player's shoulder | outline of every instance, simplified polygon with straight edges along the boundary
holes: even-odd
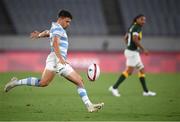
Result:
[[[138,24],[134,23],[135,24],[132,24],[129,30],[131,32],[137,32],[141,31],[141,28]]]
[[[65,35],[67,33],[65,31],[60,24],[53,22],[52,23],[52,27],[51,25],[50,33],[51,37],[54,36],[60,36],[61,37]]]
[[[51,31],[52,33],[56,31],[63,32],[61,31],[65,31],[64,30],[61,25],[58,24],[54,22],[52,22]]]

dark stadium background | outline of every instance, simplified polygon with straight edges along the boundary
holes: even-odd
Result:
[[[125,46],[122,39],[133,18],[138,14],[144,14],[147,18],[147,23],[143,29],[143,45],[151,51],[150,56],[147,57],[142,55],[147,72],[180,72],[180,15],[180,0],[1,0],[0,3],[0,72],[15,71],[42,71],[44,67],[46,57],[49,52],[49,45],[48,38],[35,41],[30,39],[29,36],[30,32],[37,30],[41,31],[45,29],[49,29],[51,25],[51,22],[56,20],[57,12],[61,9],[65,9],[71,11],[73,15],[73,20],[68,32],[70,44],[69,50],[69,55],[68,59],[75,68],[82,69],[86,69],[88,65],[94,62],[98,63],[101,67],[101,71],[108,72],[120,72],[124,69],[125,63],[125,59],[123,55],[123,50]]]

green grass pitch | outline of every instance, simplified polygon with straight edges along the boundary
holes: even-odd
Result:
[[[147,84],[150,90],[157,92],[157,96],[153,97],[142,97],[142,89],[139,81],[136,75],[133,75],[126,80],[119,88],[122,96],[118,98],[112,96],[108,90],[108,87],[115,82],[119,75],[118,73],[101,73],[100,77],[97,81],[93,82],[88,81],[85,73],[81,73],[81,74],[85,81],[85,85],[89,96],[92,102],[104,102],[105,104],[104,108],[100,111],[95,113],[88,113],[81,100],[74,85],[61,77],[56,76],[55,78],[49,86],[44,88],[31,87],[29,86],[17,87],[11,91],[7,93],[3,92],[4,85],[12,76],[16,76],[21,79],[30,76],[40,77],[40,73],[33,73],[27,72],[23,73],[17,72],[11,72],[7,73],[0,73],[0,121],[10,120],[23,121],[89,121],[142,121],[153,121],[158,120],[165,121],[180,120],[180,74],[176,73],[166,74],[165,73],[159,74],[147,74]]]

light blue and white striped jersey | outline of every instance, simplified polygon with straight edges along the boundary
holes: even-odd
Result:
[[[52,23],[50,31],[50,40],[51,52],[54,52],[53,42],[53,38],[54,36],[58,36],[60,40],[59,47],[60,52],[62,57],[65,59],[67,58],[68,44],[68,39],[66,31],[64,30],[60,24],[53,22]]]

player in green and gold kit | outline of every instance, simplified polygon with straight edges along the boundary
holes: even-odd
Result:
[[[140,42],[142,39],[142,28],[146,21],[146,17],[143,15],[139,15],[134,18],[133,22],[125,36],[124,40],[125,40],[127,47],[124,52],[124,54],[126,58],[126,66],[127,68],[121,75],[114,85],[109,88],[109,92],[110,90],[114,96],[119,97],[120,95],[119,91],[118,90],[119,85],[130,75],[131,75],[135,67],[136,68],[137,68],[139,72],[138,73],[139,79],[142,85],[143,89],[143,96],[155,96],[156,94],[155,92],[149,91],[146,85],[145,75],[144,66],[141,60],[140,54],[139,53],[139,49],[147,55],[148,55],[148,51],[142,46]]]

